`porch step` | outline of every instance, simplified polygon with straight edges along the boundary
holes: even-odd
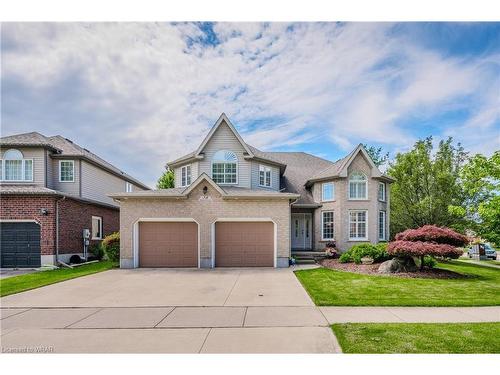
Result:
[[[308,259],[300,258],[296,258],[296,264],[316,264],[316,260],[314,259]]]
[[[292,251],[291,254],[296,260],[297,265],[298,264],[314,264],[318,261],[326,257],[326,256],[325,252],[321,251]]]

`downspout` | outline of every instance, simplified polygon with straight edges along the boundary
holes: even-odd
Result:
[[[59,261],[59,202],[64,200],[66,199],[66,195],[61,198],[56,200],[56,265],[58,265]]]

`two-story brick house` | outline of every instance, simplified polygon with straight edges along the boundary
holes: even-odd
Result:
[[[302,152],[263,152],[245,143],[227,117],[222,114],[197,150],[167,164],[175,173],[175,188],[150,191],[110,194],[114,198],[120,201],[121,267],[233,267],[258,266],[287,267],[292,250],[323,250],[327,241],[335,241],[342,251],[356,243],[384,241],[388,239],[391,178],[380,172],[362,145],[357,146],[350,154],[340,160],[333,162]]]
[[[74,254],[83,255],[83,229],[89,229],[91,233],[91,244],[95,244],[108,234],[119,230],[119,206],[116,201],[108,197],[107,193],[114,191],[132,192],[148,189],[148,187],[86,149],[61,136],[48,137],[36,132],[0,137],[0,193],[1,267],[35,267],[44,264],[54,264],[59,260],[67,262],[70,256]]]

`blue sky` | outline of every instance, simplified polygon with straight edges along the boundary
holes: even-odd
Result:
[[[432,135],[437,140],[453,135],[469,152],[490,154],[500,147],[500,23],[84,23],[9,23],[2,25],[2,128],[2,135],[33,131],[49,135],[60,134],[93,151],[125,171],[153,186],[165,163],[195,149],[221,113],[225,112],[249,143],[264,150],[287,151],[304,151],[335,160],[343,156],[359,143],[381,146],[393,156],[398,152],[408,150],[417,139]]]

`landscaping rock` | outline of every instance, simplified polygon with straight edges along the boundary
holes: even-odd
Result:
[[[412,258],[406,258],[396,257],[392,259],[384,262],[380,266],[378,270],[379,273],[383,273],[388,274],[388,273],[411,272],[416,272],[418,268]]]
[[[374,263],[374,259],[370,257],[366,256],[368,257],[365,257],[361,258],[361,260],[362,264],[363,264],[367,265],[372,264]]]

